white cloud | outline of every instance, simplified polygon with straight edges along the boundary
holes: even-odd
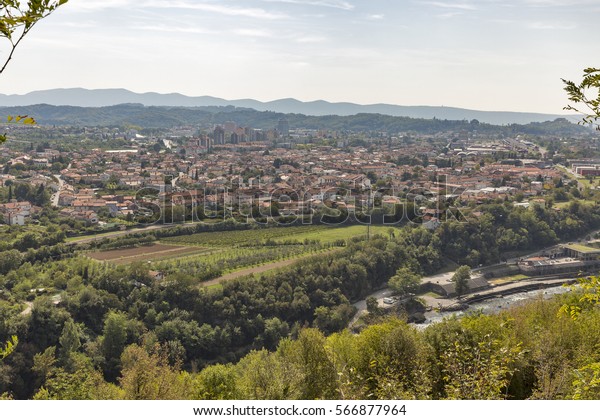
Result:
[[[316,6],[328,7],[335,8],[345,10],[352,10],[356,7],[354,5],[346,1],[340,0],[262,0],[268,2],[273,2],[294,4]]]
[[[478,9],[474,6],[470,4],[464,3],[455,3],[445,2],[432,1],[428,2],[424,3],[427,4],[437,7],[449,9],[471,10],[476,10]]]
[[[383,14],[371,14],[366,17],[370,20],[383,20],[385,17],[385,15]]]
[[[287,18],[288,15],[278,12],[272,12],[259,8],[249,8],[210,3],[182,1],[163,1],[159,0],[147,2],[149,7],[184,9],[187,10],[196,10],[210,12],[230,16],[250,17],[251,18],[274,20]]]
[[[447,12],[449,13],[445,13],[436,15],[436,17],[440,18],[441,19],[451,19],[451,18],[463,15],[465,14],[462,12]]]
[[[170,1],[162,0],[75,0],[72,5],[70,1],[65,9],[71,8],[71,11],[86,11],[93,12],[104,9],[143,10],[148,8],[167,9],[193,10],[209,12],[228,16],[253,18],[271,20],[284,19],[289,17],[285,13],[269,11],[261,8],[244,7],[233,5],[225,5],[221,3],[185,0]]]
[[[546,30],[570,30],[574,29],[578,26],[574,24],[561,24],[557,23],[539,22],[534,22],[528,25],[531,29]]]
[[[264,38],[271,38],[275,36],[270,32],[265,30],[257,29],[237,29],[232,32],[238,35],[249,37]]]
[[[523,5],[533,7],[545,8],[562,7],[591,6],[598,6],[598,0],[515,0],[519,5]]]
[[[294,40],[296,41],[296,42],[304,44],[314,44],[321,43],[327,41],[327,38],[319,36],[302,36]]]
[[[141,3],[133,0],[71,0],[64,6],[59,10],[64,11],[95,11],[104,9],[115,8],[128,8],[135,5]]]
[[[198,34],[212,34],[217,32],[208,30],[203,28],[197,27],[182,27],[178,26],[156,25],[136,25],[131,29],[144,31],[157,32],[177,33]]]

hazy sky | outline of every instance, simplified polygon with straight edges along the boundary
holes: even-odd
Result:
[[[505,110],[561,113],[567,102],[560,77],[579,80],[583,67],[600,66],[600,0],[189,0],[70,0],[67,4],[37,26],[25,40],[0,80],[0,93],[24,93],[34,90],[70,87],[101,88],[124,88],[138,92],[178,92],[193,96],[208,95],[232,99],[250,98],[268,100],[292,97],[302,100],[320,99],[361,103],[389,103],[405,105],[444,105],[486,110]],[[7,53],[3,44],[1,54]]]

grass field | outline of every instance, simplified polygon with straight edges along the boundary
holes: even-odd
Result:
[[[357,237],[366,237],[367,233],[367,226],[361,225],[354,225],[356,226],[340,227],[333,227],[321,226],[321,230],[314,232],[309,232],[295,236],[294,238],[301,241],[308,240],[316,240],[321,241],[321,243],[335,242],[341,240],[346,240]],[[385,226],[370,226],[370,236],[378,234],[388,237],[391,228],[396,233],[396,228]]]
[[[570,205],[573,201],[568,201],[564,202],[559,202],[554,204],[554,208],[560,209],[569,207]],[[593,200],[576,200],[581,204],[589,205],[593,205],[597,202]]]
[[[510,276],[494,279],[488,282],[491,284],[496,286],[499,285],[511,283],[527,279],[530,278],[527,276],[522,274],[518,274],[516,275]]]

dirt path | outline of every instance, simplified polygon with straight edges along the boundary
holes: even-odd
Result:
[[[65,242],[69,244],[88,243],[96,240],[100,240],[106,238],[113,238],[141,232],[150,231],[160,229],[166,229],[174,227],[171,225],[163,226],[165,225],[154,225],[143,228],[136,228],[128,230],[122,231],[118,231],[106,234],[94,235],[89,235],[76,239]]]
[[[22,316],[26,316],[30,314],[32,312],[33,304],[32,302],[25,302],[26,308],[19,314]]]
[[[215,279],[205,282],[200,285],[202,287],[207,287],[219,284],[225,281],[235,279],[244,276],[263,273],[267,271],[286,267],[304,259],[317,255],[325,255],[341,250],[339,249],[328,250],[328,251],[316,254],[306,255],[291,259],[269,263],[259,266],[232,272]]]

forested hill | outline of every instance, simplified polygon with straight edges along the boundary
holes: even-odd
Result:
[[[234,120],[238,125],[266,129],[271,129],[277,126],[279,119],[285,117],[289,122],[291,128],[297,128],[362,132],[369,131],[382,131],[393,133],[412,131],[423,133],[433,133],[443,131],[476,130],[483,133],[524,134],[542,135],[546,134],[561,135],[573,135],[582,134],[592,131],[561,118],[552,121],[522,125],[515,124],[502,126],[481,123],[477,121],[429,119],[422,119],[363,113],[350,116],[309,116],[301,114],[286,114],[267,111],[262,112],[246,108],[226,107],[148,107],[138,104],[125,104],[98,108],[64,106],[40,105],[0,108],[0,115],[27,115],[34,116],[40,125],[102,126],[137,126],[143,128],[167,128],[185,125],[202,126],[206,127]]]
[[[0,95],[0,106],[24,106],[38,104],[47,104],[59,106],[65,105],[85,107],[104,107],[127,103],[138,103],[146,106],[171,107],[224,107],[228,106],[281,113],[290,113],[318,116],[332,115],[349,116],[364,113],[426,119],[436,118],[454,120],[473,119],[492,124],[526,124],[530,122],[540,122],[557,119],[560,115],[525,112],[483,111],[443,106],[406,106],[386,104],[362,105],[348,102],[334,103],[321,100],[305,102],[290,98],[264,102],[252,99],[230,100],[207,96],[191,97],[176,93],[169,94],[151,93],[138,94],[124,89],[98,89],[66,88],[31,92],[24,95]],[[566,117],[571,120],[575,116],[571,115]]]

